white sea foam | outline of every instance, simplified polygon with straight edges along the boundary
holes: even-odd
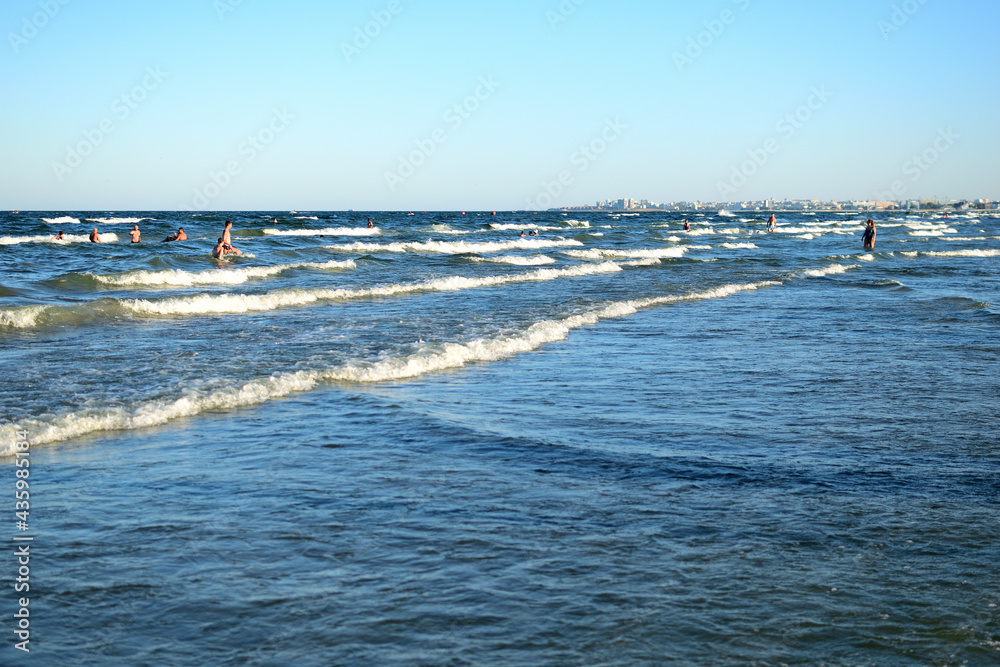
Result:
[[[940,251],[920,251],[919,255],[933,257],[955,257],[978,258],[985,258],[1000,257],[1000,250],[990,249],[992,250],[975,249],[970,250]],[[912,253],[904,252],[903,254],[909,257],[915,257],[919,254],[914,252]]]
[[[9,236],[0,237],[0,245],[14,245],[28,243],[52,243],[57,244],[80,243],[90,243],[89,235],[72,235],[66,234],[63,239],[59,240],[54,239],[51,235],[46,235],[15,237]],[[100,233],[99,237],[103,243],[114,243],[118,241],[120,237],[113,233]]]
[[[714,247],[710,245],[692,245],[684,247],[687,250],[710,250]]]
[[[42,218],[43,221],[49,224],[80,224],[81,220],[68,216],[56,218],[54,219]]]
[[[721,247],[729,249],[758,249],[758,246],[752,243],[722,243]]]
[[[727,210],[721,210],[717,213],[719,217],[736,217],[736,215],[731,212]]]
[[[861,265],[847,265],[835,264],[822,269],[804,270],[796,273],[795,275],[802,277],[823,277],[831,275],[837,275],[845,273],[852,269],[859,268]]]
[[[199,272],[189,272],[181,270],[137,271],[114,275],[101,275],[87,274],[100,283],[112,286],[191,286],[216,284],[225,285],[243,284],[252,279],[271,277],[289,270],[300,269],[334,270],[356,268],[356,263],[351,260],[319,263],[296,263],[272,266],[229,269],[217,269]]]
[[[145,220],[153,220],[150,218],[88,218],[87,222],[94,222],[102,224],[136,224]]]
[[[855,256],[855,260],[866,262],[872,262],[876,261],[875,255],[870,254],[863,254]]]
[[[301,236],[305,237],[320,236],[370,236],[382,234],[379,228],[350,228],[340,227],[338,228],[314,229],[296,229],[282,230],[271,228],[266,228],[262,230],[265,235],[270,236]]]
[[[589,221],[583,221],[572,219],[570,219],[565,221],[568,225],[576,227],[588,228],[591,226]]]
[[[943,229],[939,229],[919,231],[914,231],[908,232],[908,236],[919,237],[938,237],[943,236],[946,234],[955,234],[959,233],[958,230],[951,228],[947,228]]]
[[[805,240],[813,240],[817,237],[815,235],[811,233],[806,233],[808,234],[797,235],[793,237]]]
[[[718,234],[731,235],[738,235],[742,233],[742,230],[735,228],[725,228],[717,231]]]
[[[698,229],[692,229],[687,231],[679,232],[685,234],[689,236],[712,235],[716,234],[716,230],[709,228],[702,228]]]
[[[529,256],[531,257],[513,256],[502,256],[482,258],[474,258],[474,261],[514,265],[517,266],[539,266],[553,264],[556,260],[550,257],[543,255]]]
[[[953,242],[958,241],[963,242],[984,241],[988,240],[988,237],[949,237],[942,240]]]
[[[479,254],[499,252],[518,249],[523,250],[576,246],[583,246],[580,241],[569,239],[544,239],[537,237],[530,238],[526,237],[504,242],[482,242],[478,243],[461,241],[450,242],[438,241],[378,244],[359,242],[355,244],[323,246],[328,249],[339,252],[357,252],[368,253],[389,252],[393,253],[424,252],[447,254]]]
[[[394,284],[378,287],[359,289],[289,289],[260,294],[243,294],[201,295],[171,298],[159,300],[121,300],[120,304],[125,308],[142,315],[190,315],[258,312],[305,305],[328,301],[391,296],[424,291],[454,291],[526,282],[539,282],[565,278],[618,272],[622,270],[617,264],[607,262],[600,264],[590,264],[558,269],[540,269],[529,273],[472,278],[455,276],[414,283]]]
[[[424,343],[416,352],[372,361],[357,361],[326,369],[290,372],[252,380],[240,386],[203,393],[189,391],[181,398],[150,400],[129,407],[122,406],[68,413],[45,419],[29,419],[0,426],[0,455],[13,456],[16,431],[28,430],[35,445],[67,440],[94,432],[137,429],[161,425],[177,419],[212,411],[229,410],[257,405],[295,393],[308,391],[323,383],[336,382],[374,383],[407,379],[430,373],[459,368],[471,363],[499,361],[564,339],[575,329],[596,324],[602,320],[629,316],[643,309],[668,304],[728,297],[743,292],[782,284],[768,281],[758,283],[726,285],[699,292],[610,303],[596,310],[559,319],[538,321],[522,331],[460,343]]]
[[[459,235],[467,235],[475,232],[468,230],[457,230],[446,224],[433,224],[430,228],[431,231],[438,234]]]
[[[784,227],[780,226],[776,228],[777,233],[788,234],[813,234],[817,232],[817,227],[797,226],[788,226]]]
[[[319,220],[319,218],[315,216],[294,216],[294,219],[303,220]]]
[[[490,229],[497,231],[514,231],[525,230],[554,231],[565,230],[564,227],[541,226],[529,223],[522,224],[512,223],[492,223],[488,225]]]
[[[686,248],[680,247],[670,247],[672,248],[616,250],[612,249],[595,249],[562,251],[562,254],[579,259],[595,260],[616,259],[678,258],[683,256]]]
[[[640,267],[658,265],[662,264],[661,260],[657,258],[647,258],[643,259],[639,259],[620,263],[621,266],[630,267]]]
[[[20,329],[26,329],[35,327],[40,315],[51,307],[47,305],[34,305],[32,306],[19,306],[6,309],[0,310],[0,327]]]

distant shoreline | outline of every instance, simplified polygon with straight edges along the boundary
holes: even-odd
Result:
[[[778,208],[755,211],[720,209],[694,209],[676,210],[654,209],[613,209],[591,208],[575,208],[571,209],[548,209],[548,212],[571,213],[606,213],[619,215],[624,214],[645,213],[686,214],[707,213],[717,214],[719,210],[726,210],[736,216],[741,215],[745,217],[749,215],[767,215],[771,213],[822,213],[826,214],[833,213],[881,214],[888,213],[900,213],[904,215],[917,215],[930,211],[914,210],[887,210],[843,209],[839,210],[829,209],[784,209]],[[940,209],[933,209],[934,212],[952,213],[957,211]]]

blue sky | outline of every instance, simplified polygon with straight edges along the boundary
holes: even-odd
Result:
[[[0,71],[4,88],[0,207],[26,209],[255,209],[342,210],[520,209],[534,206],[591,204],[598,199],[629,197],[658,201],[781,198],[867,199],[896,187],[900,198],[1000,198],[1000,105],[1000,4],[959,0],[860,1],[782,3],[766,0],[722,0],[700,3],[575,0],[480,2],[413,0],[322,1],[208,0],[129,2],[122,0],[6,0],[0,7]]]

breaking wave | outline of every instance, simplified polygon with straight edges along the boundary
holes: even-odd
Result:
[[[67,440],[94,432],[138,429],[161,425],[180,418],[191,417],[207,412],[254,406],[295,393],[309,391],[322,384],[335,382],[374,383],[409,379],[431,373],[460,368],[468,364],[499,361],[566,339],[574,329],[594,325],[602,320],[626,317],[646,308],[681,302],[723,298],[739,293],[782,284],[767,280],[766,282],[727,285],[689,294],[615,302],[591,311],[559,319],[539,321],[519,331],[466,342],[424,343],[416,352],[370,361],[356,361],[325,369],[290,372],[252,380],[235,387],[204,393],[190,391],[180,398],[151,400],[132,406],[122,406],[67,413],[49,418],[30,418],[17,423],[0,426],[0,455],[12,456],[16,431],[30,431],[32,444],[37,445]]]

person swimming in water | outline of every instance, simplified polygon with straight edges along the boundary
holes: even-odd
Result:
[[[97,243],[103,243],[100,237],[97,226],[95,227],[89,236],[90,242]]]
[[[225,245],[222,237],[219,237],[217,245],[213,249],[212,254],[213,258],[222,260],[221,259],[229,252]]]
[[[136,244],[141,242],[141,233],[139,229],[138,225],[134,225],[133,230],[129,232],[131,239],[131,243]]]
[[[867,226],[863,234],[863,238],[864,248],[867,250],[873,250],[877,233],[874,221],[870,218],[867,222]]]
[[[65,237],[65,232],[61,230],[58,234],[52,237],[52,240],[57,240],[62,241],[66,240]]]
[[[187,236],[183,229],[184,228],[179,228],[177,233],[171,235],[164,239],[165,242],[169,242],[187,240]]]

